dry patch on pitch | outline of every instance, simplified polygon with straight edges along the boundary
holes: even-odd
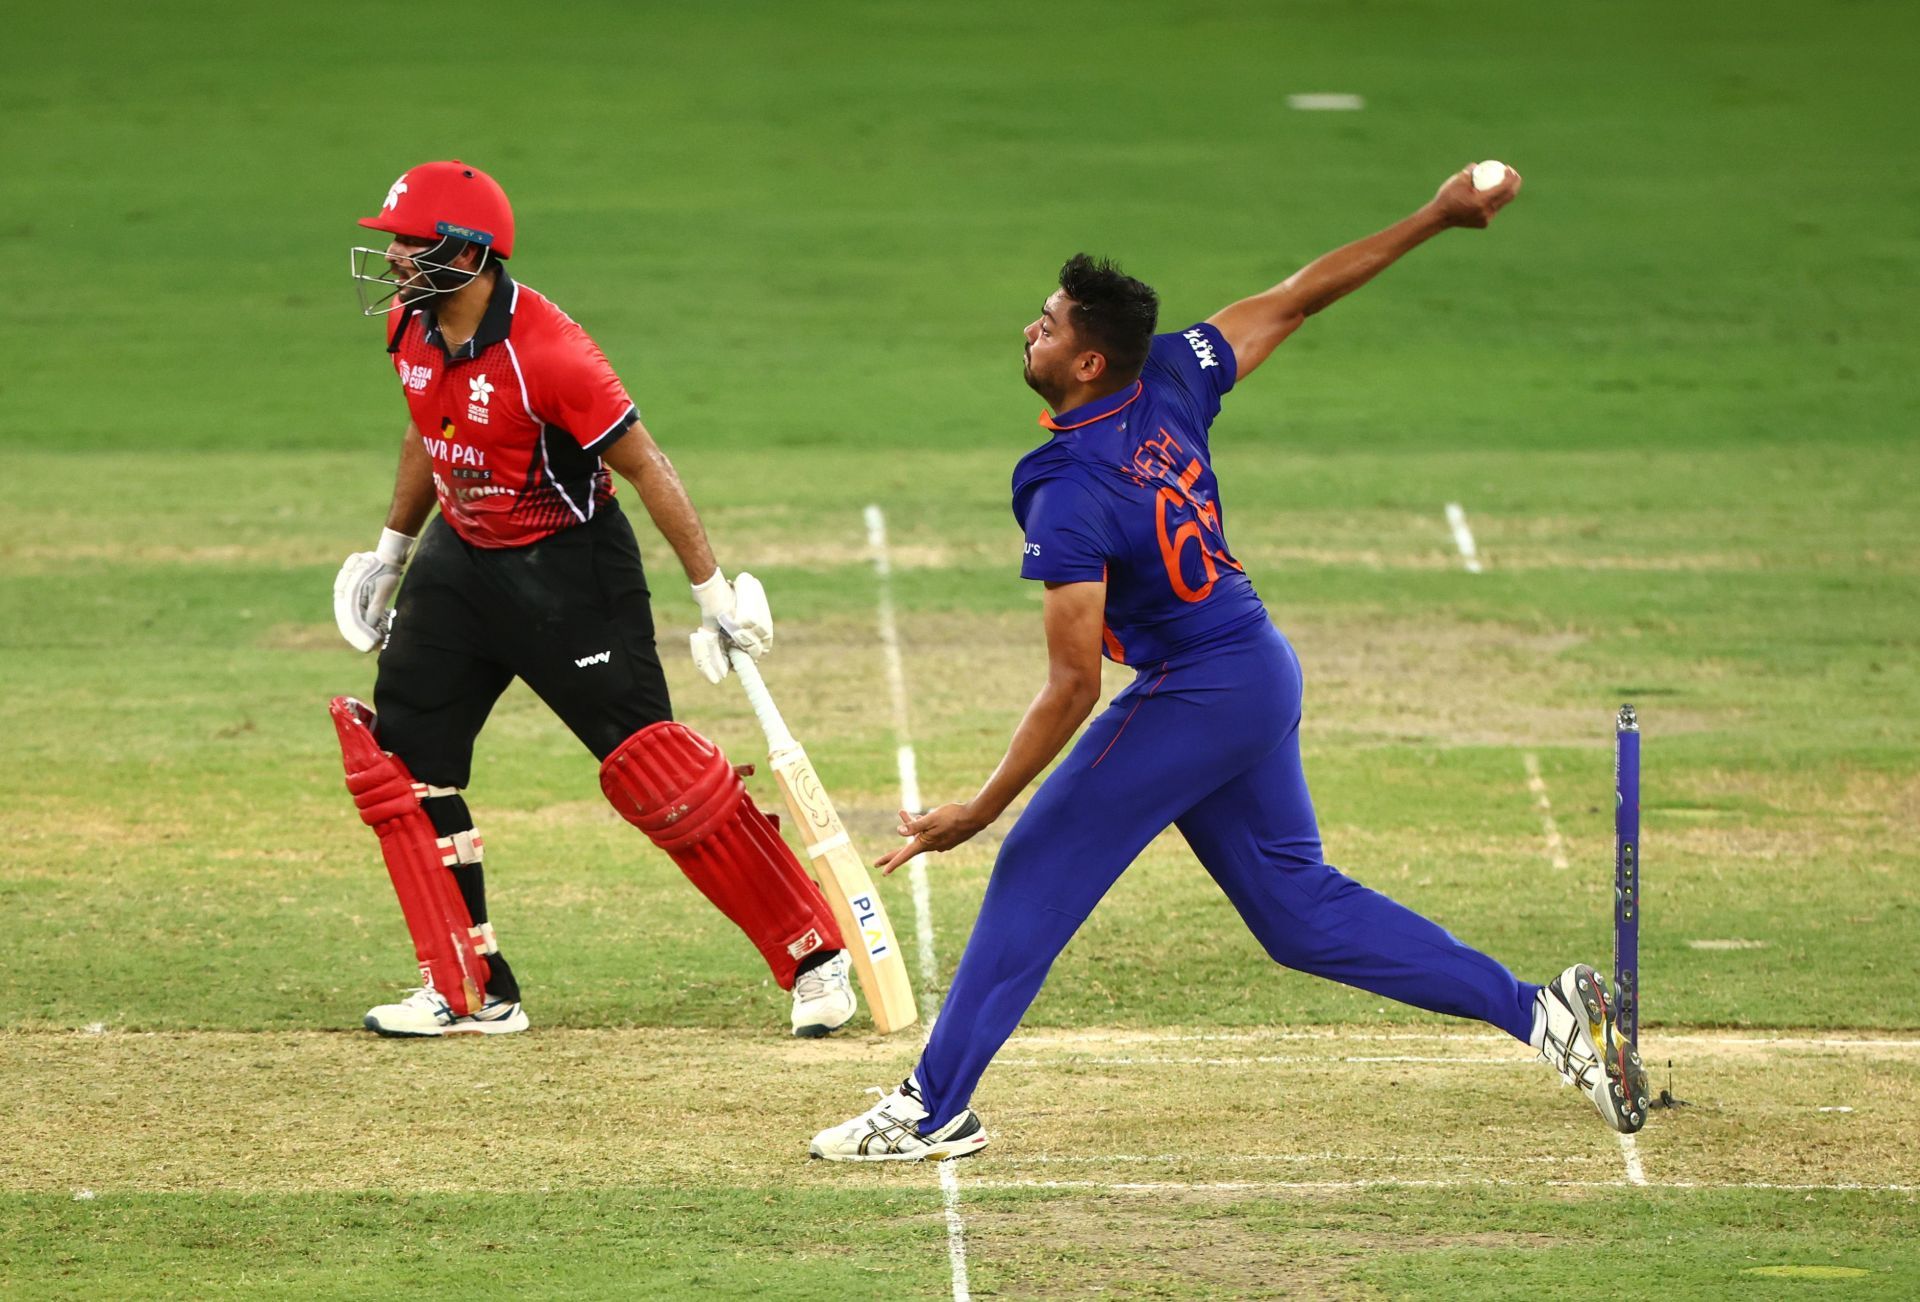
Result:
[[[867,1106],[865,1087],[897,1083],[918,1049],[913,1037],[801,1043],[763,1032],[537,1030],[499,1039],[391,1042],[360,1033],[0,1034],[0,1123],[12,1140],[0,1156],[0,1190],[27,1191],[535,1190],[659,1185],[836,1183],[933,1185],[933,1172],[915,1167],[847,1167],[805,1160],[808,1135]],[[1295,1032],[1096,1031],[1020,1034],[1005,1050],[976,1099],[995,1144],[960,1168],[966,1187],[1109,1196],[1309,1196],[1376,1185],[1615,1188],[1629,1179],[1618,1139],[1516,1044],[1488,1033],[1328,1030]],[[1689,1106],[1656,1114],[1636,1146],[1652,1185],[1913,1186],[1920,1155],[1920,1040],[1687,1034],[1649,1038],[1650,1060],[1673,1060],[1675,1090]]]
[[[1291,566],[1321,566],[1372,570],[1459,571],[1463,562],[1439,497],[1428,512],[1378,511],[1351,512],[1296,510],[1265,519],[1240,516],[1232,527],[1235,554],[1257,575]],[[1616,524],[1603,518],[1556,515],[1508,515],[1477,510],[1469,497],[1465,504],[1479,559],[1488,571],[1532,571],[1558,569],[1593,571],[1679,572],[1756,571],[1778,563],[1758,550],[1701,550],[1695,538],[1672,540],[1672,550],[1658,551],[1656,539],[1635,538],[1633,551],[1619,551]],[[1315,540],[1309,546],[1298,541],[1306,536]]]
[[[1585,639],[1569,630],[1378,613],[1282,613],[1279,623],[1300,654],[1306,677],[1310,726],[1315,737],[1362,743],[1461,745],[1598,745],[1590,706],[1565,703],[1588,670],[1562,658]],[[1015,719],[1045,680],[1045,648],[1037,601],[1030,612],[924,614],[902,621],[901,634],[915,735],[924,739],[922,761],[939,765],[945,747],[998,752]],[[870,726],[885,723],[890,708],[880,649],[870,620],[832,620],[801,625],[765,664],[776,693],[784,680],[809,683],[804,715],[830,729],[860,718]],[[1691,731],[1704,721],[1678,709],[1663,713],[1663,732]],[[1105,685],[1109,697],[1131,680],[1131,670],[1110,665]],[[1487,709],[1488,685],[1498,684],[1501,707]],[[988,721],[1001,729],[983,742],[974,737]]]
[[[1660,837],[1676,859],[1684,858],[1716,877],[1726,877],[1733,864],[1743,873],[1861,872],[1886,881],[1886,895],[1858,897],[1856,914],[1869,917],[1913,894],[1900,866],[1913,860],[1913,829],[1920,824],[1920,775],[1833,766],[1812,784],[1795,773],[1752,770],[1678,773],[1673,776],[1674,798],[1659,806]]]
[[[85,799],[37,792],[30,807],[16,812],[8,829],[9,847],[3,877],[66,875],[65,865],[87,861],[93,869],[101,858],[116,859],[132,851],[161,842],[188,840],[197,834],[196,823],[181,814],[142,805],[103,802],[91,795]]]
[[[1341,1283],[1353,1264],[1344,1253],[1370,1250],[1348,1242],[1333,1246],[1322,1232],[1306,1244],[1250,1229],[1236,1206],[1244,1196],[1203,1191],[1185,1192],[1123,1190],[1012,1200],[976,1195],[965,1203],[966,1249],[977,1270],[988,1267],[996,1295],[1016,1297],[1145,1296],[1273,1297],[1312,1298],[1354,1295],[1352,1285]],[[1410,1241],[1373,1245],[1372,1250],[1408,1249]]]
[[[28,541],[0,545],[0,560],[14,576],[66,573],[77,569],[136,568],[287,569],[339,565],[346,553],[341,543],[322,538],[270,536],[242,543],[196,544],[170,542],[146,537],[100,538],[96,536],[55,543]]]
[[[1909,830],[1920,824],[1920,773],[1871,770],[1829,764],[1817,782],[1794,770],[1752,769],[1708,769],[1677,772],[1669,779],[1678,801],[1698,801],[1696,805],[1664,803],[1663,812],[1710,816],[1737,812],[1727,807],[1734,801],[1760,802],[1771,811],[1818,816],[1832,823],[1879,826],[1897,822]]]

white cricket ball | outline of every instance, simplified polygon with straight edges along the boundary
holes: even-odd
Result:
[[[1476,191],[1485,191],[1498,187],[1506,178],[1508,170],[1504,163],[1492,159],[1475,164],[1471,171],[1471,184]]]

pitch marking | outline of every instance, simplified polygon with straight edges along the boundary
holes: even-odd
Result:
[[[896,759],[902,807],[917,812],[921,807],[915,751],[911,743],[909,705],[891,586],[891,565],[884,514],[878,505],[867,505],[864,514],[868,542],[877,579],[877,619],[892,707],[892,719],[897,742]],[[931,991],[937,971],[931,915],[930,892],[923,854],[910,859],[907,868],[915,913],[922,1021],[930,1024],[938,1010]]]
[[[896,755],[902,809],[918,812],[924,807],[917,780],[917,763],[910,737],[909,702],[891,588],[891,568],[884,515],[877,503],[866,506],[864,516],[878,586],[877,615],[891,698],[897,746]],[[917,855],[907,864],[915,913],[922,1021],[929,1034],[938,1014],[938,1001],[932,993],[937,972],[929,886],[923,855]],[[971,1302],[964,1222],[961,1212],[958,1174],[952,1162],[938,1163],[947,1238],[953,1302]]]
[[[1457,503],[1448,502],[1445,506],[1445,514],[1457,546],[1462,556],[1465,570],[1470,573],[1482,573],[1482,565],[1477,553],[1473,535],[1467,523],[1464,509]]]
[[[1288,108],[1300,111],[1359,111],[1365,107],[1364,96],[1348,93],[1296,93],[1287,95]]]
[[[1627,1183],[1637,1186],[1644,1186],[1648,1183],[1637,1147],[1635,1136],[1628,1134],[1618,1134],[1617,1137],[1624,1157]]]
[[[1044,1058],[997,1058],[998,1063],[1008,1066],[1037,1067],[1058,1065],[1127,1067],[1154,1066],[1238,1067],[1272,1065],[1355,1064],[1414,1064],[1471,1067],[1531,1067],[1536,1060],[1526,1056],[1480,1057],[1402,1055],[1346,1055],[1337,1057],[1315,1054],[1272,1054],[1231,1056],[1172,1056],[1160,1055],[1082,1056],[1074,1055]]]
[[[1573,1154],[1566,1155],[1414,1154],[1400,1154],[1315,1152],[1303,1153],[1200,1155],[1183,1153],[1110,1155],[1106,1156],[1063,1155],[1001,1155],[1000,1161],[1017,1165],[1035,1164],[1046,1165],[1168,1165],[1186,1162],[1225,1164],[1292,1164],[1340,1163],[1458,1165],[1485,1164],[1514,1165],[1580,1165],[1602,1160],[1589,1155]]]
[[[1375,1032],[1331,1027],[1288,1031],[1174,1033],[1114,1029],[1079,1032],[1019,1032],[1009,1042],[1019,1048],[1080,1045],[1147,1045],[1185,1043],[1227,1043],[1254,1044],[1272,1042],[1340,1040],[1373,1043],[1449,1043],[1465,1045],[1513,1045],[1512,1038],[1503,1034],[1464,1032]],[[1690,1044],[1710,1049],[1717,1045],[1764,1046],[1783,1048],[1827,1048],[1875,1051],[1920,1049],[1920,1038],[1873,1037],[1733,1035],[1713,1032],[1661,1031],[1661,1044]]]
[[[1498,1177],[1471,1177],[1416,1179],[1387,1177],[1321,1181],[1111,1182],[1092,1180],[1038,1180],[974,1178],[972,1182],[978,1188],[1011,1189],[1088,1189],[1118,1192],[1343,1192],[1390,1188],[1422,1188],[1451,1189],[1477,1187],[1615,1189],[1625,1188],[1622,1181],[1566,1180],[1529,1181]],[[1845,1182],[1815,1183],[1671,1181],[1648,1185],[1660,1189],[1713,1191],[1840,1192],[1887,1193],[1905,1195],[1920,1193],[1920,1185]]]
[[[1528,788],[1534,794],[1537,806],[1541,812],[1543,828],[1552,865],[1556,870],[1566,870],[1569,866],[1563,841],[1552,812],[1552,808],[1536,755],[1530,752],[1524,754],[1523,761],[1528,777]]]

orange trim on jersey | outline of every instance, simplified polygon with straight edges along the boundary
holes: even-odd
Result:
[[[1108,658],[1119,664],[1126,664],[1125,648],[1111,629],[1103,620],[1101,629],[1103,642]]]
[[[1140,397],[1144,388],[1143,381],[1136,379],[1133,393],[1123,402],[1109,410],[1070,424],[1059,424],[1049,412],[1043,411],[1039,418],[1039,424],[1044,428],[1057,432],[1075,429],[1106,419],[1122,410]]]
[[[1164,680],[1170,670],[1163,664],[1162,674],[1148,690],[1145,696],[1135,703],[1115,735],[1090,767],[1097,767],[1117,743],[1132,718],[1146,699],[1150,698]]]

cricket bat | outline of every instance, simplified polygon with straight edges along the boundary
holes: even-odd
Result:
[[[816,878],[838,922],[877,1029],[886,1035],[915,1024],[918,1015],[900,944],[864,862],[855,849],[806,752],[787,727],[752,658],[738,648],[729,648],[729,659],[765,735],[769,749],[769,763],[803,841]]]

